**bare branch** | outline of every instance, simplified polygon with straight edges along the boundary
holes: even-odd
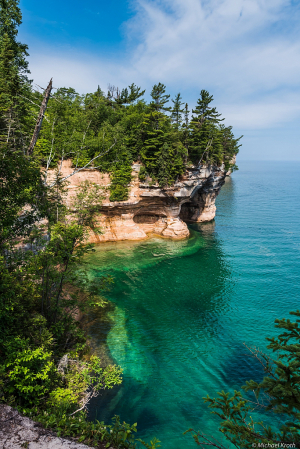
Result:
[[[31,142],[28,149],[28,154],[29,156],[33,153],[34,147],[38,138],[44,116],[47,106],[47,105],[50,95],[52,88],[52,77],[51,79],[46,90],[45,91],[44,97],[41,105],[39,114],[34,131]]]
[[[75,168],[72,173],[68,175],[60,180],[59,181],[57,176],[56,179],[52,184],[48,185],[49,188],[52,188],[55,184],[64,182],[67,179],[79,172],[83,170],[93,170],[96,168],[100,168],[98,167],[89,167],[89,165],[99,158],[104,156],[106,154],[116,145],[117,141],[118,140],[114,139],[114,143],[110,146],[108,150],[96,156],[92,159],[83,167],[77,168],[75,166]]]
[[[34,102],[30,99],[22,95],[18,95],[28,101],[34,105],[40,108],[42,106]]]
[[[273,372],[271,368],[271,362],[273,362],[273,360],[272,359],[268,357],[258,349],[249,347],[244,343],[243,342],[244,345],[248,350],[251,354],[252,355],[245,354],[249,357],[252,357],[258,360],[258,361],[262,366],[263,367],[265,372],[266,372],[275,379],[276,379],[276,377]]]
[[[197,445],[202,447],[205,446],[212,446],[218,449],[226,449],[226,446],[222,445],[218,440],[213,437],[206,437],[204,433],[202,432],[197,432],[193,430],[195,429],[189,429],[187,432],[183,432],[186,434],[188,432],[195,432],[195,434],[194,438]],[[199,441],[199,438],[206,440],[204,441]]]
[[[202,155],[200,160],[199,161],[198,165],[200,165],[204,156],[205,153],[208,152],[209,149],[212,145],[213,139],[212,137],[210,141],[209,140],[205,150]]]

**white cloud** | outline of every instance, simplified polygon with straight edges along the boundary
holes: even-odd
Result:
[[[108,83],[120,86],[127,85],[131,75],[131,71],[125,66],[121,68],[119,64],[109,60],[92,57],[89,53],[70,53],[62,51],[56,52],[49,48],[41,54],[36,52],[29,57],[30,69],[35,82],[43,87],[46,86],[52,76],[53,78],[53,84],[56,88],[61,87],[73,87],[80,93],[94,92],[99,84],[104,92],[107,88]]]
[[[268,129],[286,124],[287,122],[292,121],[296,116],[300,117],[300,94],[293,96],[286,96],[282,95],[278,98],[266,98],[262,101],[250,101],[246,103],[226,103],[220,105],[219,109],[226,118],[225,124],[232,125],[240,130],[245,129]]]
[[[129,48],[123,59],[106,58],[96,57],[88,53],[83,54],[59,52],[49,49],[47,57],[42,57],[37,53],[30,59],[31,69],[35,79],[45,83],[50,76],[54,77],[55,84],[74,86],[79,92],[95,90],[98,84],[105,89],[109,82],[122,87],[132,82],[149,88],[158,81],[164,82],[172,93],[183,89],[188,96],[192,90],[194,99],[201,88],[207,88],[218,97],[218,108],[233,126],[241,128],[260,128],[266,126],[276,126],[300,116],[299,102],[300,98],[300,39],[294,26],[295,15],[299,13],[297,7],[292,7],[290,0],[135,0],[136,16],[126,24]]]

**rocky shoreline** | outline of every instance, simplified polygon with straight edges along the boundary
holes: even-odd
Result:
[[[58,437],[55,433],[50,430],[46,429],[40,424],[31,420],[27,417],[22,416],[17,410],[7,405],[0,404],[0,449],[72,449],[93,449],[88,446],[77,442],[73,440]]]

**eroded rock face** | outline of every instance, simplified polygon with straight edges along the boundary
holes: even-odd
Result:
[[[106,192],[106,197],[100,210],[101,215],[97,218],[98,224],[102,229],[103,235],[98,235],[91,230],[90,235],[90,242],[98,243],[107,241],[130,240],[139,240],[144,239],[151,235],[158,235],[169,238],[180,239],[188,237],[189,231],[186,222],[201,222],[213,220],[216,211],[215,200],[224,182],[226,174],[223,166],[203,166],[199,168],[195,167],[188,168],[184,176],[171,187],[163,189],[158,186],[139,182],[138,175],[140,168],[140,164],[133,164],[133,177],[129,191],[129,200],[122,202],[109,202],[109,192]],[[69,178],[69,182],[67,202],[70,207],[77,187],[81,181],[89,180],[105,187],[109,186],[110,180],[108,175],[97,171],[85,170]],[[72,172],[70,160],[63,163],[62,174],[65,176]]]
[[[85,445],[73,441],[58,437],[52,432],[44,428],[39,424],[19,414],[18,411],[9,406],[0,403],[0,449],[71,449],[92,449]]]

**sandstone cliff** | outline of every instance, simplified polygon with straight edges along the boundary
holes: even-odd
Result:
[[[90,241],[95,243],[109,241],[146,239],[148,235],[158,235],[169,238],[180,239],[188,237],[189,232],[186,222],[201,222],[213,220],[216,211],[215,200],[224,182],[226,174],[223,165],[219,167],[213,166],[192,167],[188,168],[184,176],[171,187],[164,189],[150,183],[141,183],[138,178],[140,164],[134,164],[132,174],[129,197],[127,201],[119,202],[110,202],[108,190],[100,210],[100,214],[97,220],[103,231],[101,236],[90,231]],[[108,174],[104,174],[96,170],[83,170],[69,178],[67,202],[70,206],[77,187],[85,179],[105,187],[109,187],[110,180]],[[72,172],[71,161],[64,161],[62,173],[65,177]]]

